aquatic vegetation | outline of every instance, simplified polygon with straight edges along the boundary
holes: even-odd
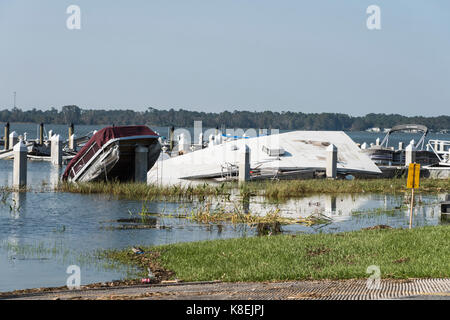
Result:
[[[306,195],[315,194],[370,193],[396,194],[408,192],[405,179],[365,179],[343,180],[312,179],[310,180],[287,180],[255,181],[239,185],[235,182],[216,184],[205,184],[183,186],[179,185],[169,186],[148,185],[143,183],[98,182],[84,183],[61,183],[57,185],[55,191],[88,194],[108,194],[127,199],[152,200],[170,199],[191,200],[195,199],[205,200],[209,197],[223,197],[228,200],[231,194],[237,193],[244,198],[255,196],[263,196],[270,200],[283,200],[291,198],[298,198]],[[420,193],[443,193],[450,192],[450,179],[421,179]]]

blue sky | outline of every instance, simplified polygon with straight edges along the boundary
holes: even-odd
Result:
[[[392,1],[370,0],[316,0],[312,1],[288,0],[113,0],[38,0],[0,0],[0,109],[13,107],[13,92],[17,90],[17,105],[24,109],[57,107],[73,104],[88,108],[144,110],[148,107],[169,108],[219,112],[225,110],[259,110],[317,112],[335,112],[363,115],[371,112],[429,116],[450,114],[450,2],[446,0],[400,0]],[[80,5],[82,15],[81,30],[67,30],[66,25],[66,8],[72,4]],[[366,27],[366,8],[373,3],[381,7],[381,30],[369,31]]]

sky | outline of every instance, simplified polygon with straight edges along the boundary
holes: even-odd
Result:
[[[82,108],[99,109],[124,109],[145,110],[149,107],[160,109],[183,109],[218,113],[226,110],[320,112],[346,113],[356,116],[374,113],[433,116],[450,114],[450,0],[312,0],[308,1],[294,0],[79,0],[0,0],[0,109],[14,107],[13,92],[17,92],[17,106],[25,110],[59,108],[65,105],[77,105]],[[368,30],[366,23],[369,16],[366,12],[369,5],[378,5],[381,11],[381,30]],[[66,11],[71,4],[81,8],[81,30],[69,30],[65,24],[70,15]]]

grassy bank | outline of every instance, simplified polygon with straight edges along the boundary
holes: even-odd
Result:
[[[169,274],[185,281],[210,281],[214,280],[233,281],[277,281],[303,279],[315,280],[324,279],[368,278],[366,271],[370,265],[380,266],[381,278],[427,278],[450,277],[450,250],[448,245],[450,240],[450,226],[436,226],[412,229],[366,230],[337,234],[289,235],[232,239],[178,244],[144,248],[147,253],[140,255],[133,254],[130,249],[119,251],[104,251],[101,256],[117,263],[122,263],[140,267],[144,270],[150,265],[160,273]],[[142,277],[148,272],[143,271]]]
[[[229,195],[234,190],[238,190],[242,196],[259,195],[274,200],[279,200],[303,196],[309,194],[319,193],[323,194],[354,193],[387,193],[391,194],[407,192],[406,179],[383,179],[361,180],[337,180],[316,179],[312,180],[302,180],[251,182],[238,187],[237,183],[206,184],[187,186],[170,186],[166,187],[139,183],[124,183],[104,182],[82,183],[77,184],[67,183],[62,183],[57,186],[57,191],[87,194],[109,194],[130,199],[151,200],[157,198],[191,198],[196,197]],[[419,192],[428,193],[443,193],[450,192],[450,179],[445,180],[433,179],[422,179]]]

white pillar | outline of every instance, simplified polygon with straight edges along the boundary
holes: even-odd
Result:
[[[189,151],[189,146],[188,142],[184,133],[181,133],[179,137],[178,144],[178,151],[183,153],[184,154],[188,153]]]
[[[57,165],[61,165],[62,163],[62,145],[60,135],[53,135],[51,139],[51,160],[52,164]]]
[[[332,144],[331,145],[327,147],[326,151],[327,153],[326,166],[326,174],[327,178],[330,178],[335,179],[337,176],[337,153],[338,151],[336,146]]]
[[[75,150],[76,148],[75,138],[76,138],[75,134],[72,134],[69,138],[69,149],[71,150]]]
[[[13,149],[16,144],[17,144],[19,140],[18,139],[18,135],[16,131],[14,131],[10,133],[9,138],[9,148],[12,149]]]
[[[27,182],[27,156],[28,150],[26,145],[21,139],[13,148],[14,157],[13,172],[13,188],[20,188],[26,186]]]
[[[135,176],[134,178],[135,182],[141,182],[145,183],[147,179],[148,163],[148,148],[143,146],[138,145],[135,149]]]
[[[412,163],[415,163],[416,159],[416,150],[413,144],[410,144],[406,147],[405,152],[405,166],[407,166]]]
[[[380,145],[380,138],[377,138],[376,141],[375,145],[378,146]]]
[[[199,136],[198,144],[201,146],[203,146],[203,133],[200,133]]]
[[[245,182],[250,180],[250,150],[248,146],[246,145],[245,144],[242,150],[240,150],[239,157],[239,164],[238,162],[239,170],[239,181],[240,183]]]
[[[404,143],[403,142],[399,142],[398,149],[398,150],[402,151],[400,150],[403,150],[404,146]]]

